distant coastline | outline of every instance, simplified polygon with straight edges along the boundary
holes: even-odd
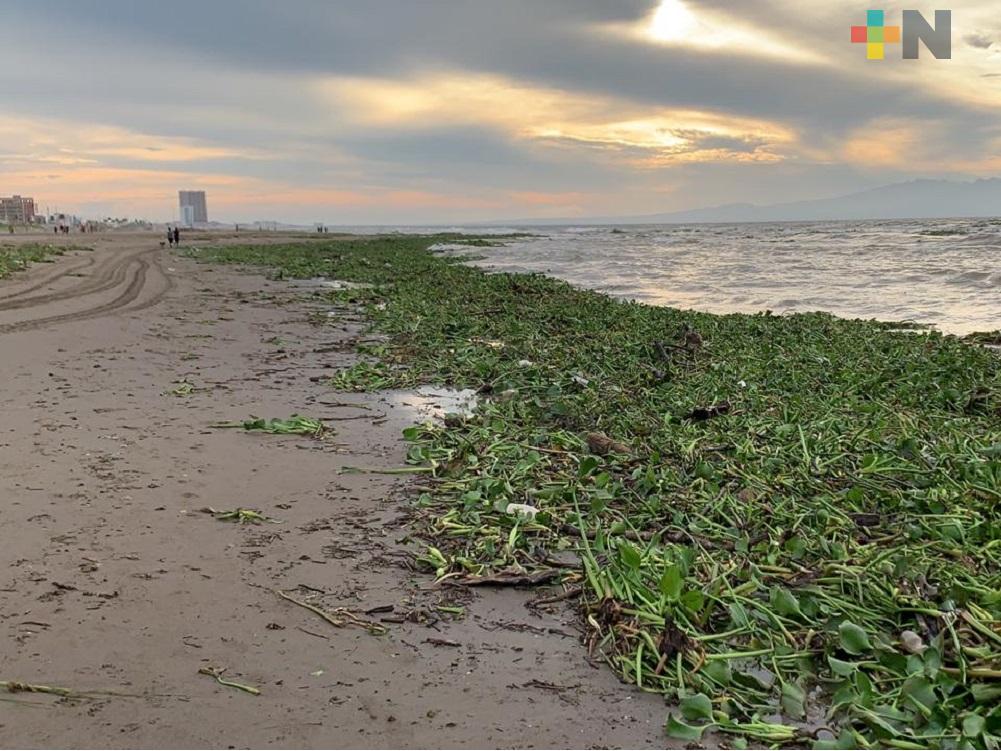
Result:
[[[698,223],[726,223],[796,221],[830,221],[963,218],[1001,216],[1001,178],[990,178],[971,181],[917,180],[892,184],[834,197],[761,205],[746,203],[735,203],[663,213],[624,216],[528,218],[500,220],[473,224],[472,226],[509,225],[528,226]]]

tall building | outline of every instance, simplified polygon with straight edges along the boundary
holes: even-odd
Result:
[[[28,224],[34,222],[35,212],[35,204],[33,198],[15,195],[10,197],[0,197],[0,221],[9,224]]]
[[[180,217],[181,223],[190,226],[198,224],[208,223],[207,210],[205,191],[179,191]]]

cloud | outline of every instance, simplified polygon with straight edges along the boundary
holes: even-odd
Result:
[[[792,130],[778,123],[718,113],[657,107],[611,96],[600,96],[522,83],[502,77],[453,73],[410,78],[406,80],[334,79],[322,82],[318,88],[347,118],[363,126],[390,127],[406,131],[421,131],[430,121],[491,128],[513,141],[549,142],[565,147],[576,145],[596,153],[604,151],[616,156],[627,152],[632,163],[639,165],[664,164],[673,161],[728,160],[779,160],[778,147],[792,143],[796,137]],[[463,140],[458,138],[451,151],[462,159]]]
[[[501,216],[665,211],[727,200],[776,201],[865,187],[897,177],[982,174],[997,168],[1001,84],[997,83],[996,4],[987,0],[958,0],[952,4],[956,44],[952,61],[888,59],[874,64],[848,41],[848,27],[864,18],[867,4],[858,0],[840,4],[810,0],[631,0],[614,3],[592,0],[477,2],[381,0],[366,2],[227,0],[137,4],[123,0],[41,0],[31,4],[11,4],[0,27],[0,85],[6,94],[0,124],[0,164],[9,190],[78,206],[119,205],[156,218],[172,218],[177,187],[210,185],[215,216],[361,222],[461,221]]]
[[[810,64],[825,64],[829,62],[814,50],[783,38],[766,25],[757,25],[712,8],[702,8],[682,0],[661,0],[649,15],[630,23],[610,23],[603,27],[637,39],[658,44],[707,50],[734,50],[746,55],[775,58],[782,61]]]
[[[988,49],[993,45],[993,40],[985,35],[978,33],[972,33],[963,37],[963,40],[970,46],[979,49]]]
[[[138,133],[118,126],[69,120],[0,116],[0,143],[18,144],[20,149],[16,153],[0,154],[0,159],[67,164],[96,164],[104,158],[134,159],[146,162],[186,162],[233,157],[254,158],[254,150],[199,143],[196,139]]]
[[[923,174],[941,174],[960,173],[983,176],[992,175],[1001,169],[1001,127],[994,127],[993,132],[982,135],[988,145],[982,150],[948,146],[953,136],[947,120],[929,120],[921,122],[891,117],[872,120],[847,136],[842,152],[843,159],[864,169],[881,170],[889,168],[902,173]]]

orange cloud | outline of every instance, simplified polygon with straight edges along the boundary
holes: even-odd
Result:
[[[941,144],[947,143],[951,136],[948,125],[938,121],[918,121],[893,118],[877,118],[849,134],[840,152],[836,157],[863,167],[888,168],[914,172],[958,171],[973,174],[993,174],[1001,168],[1001,137],[997,138],[992,146],[993,153],[974,159],[957,158],[949,149],[942,148]]]
[[[316,90],[344,117],[359,127],[413,128],[429,124],[475,124],[503,130],[515,138],[553,146],[577,146],[598,153],[616,154],[627,148],[633,155],[630,163],[637,167],[664,166],[674,162],[777,161],[785,158],[785,151],[799,140],[794,130],[773,121],[705,111],[646,106],[622,99],[523,83],[495,75],[450,73],[419,76],[406,80],[337,77],[316,83]],[[702,141],[727,141],[732,147],[701,146]]]
[[[111,126],[62,120],[1,116],[0,121],[0,143],[18,144],[18,152],[5,154],[1,158],[65,165],[100,163],[110,157],[122,157],[144,162],[181,162],[224,157],[256,158],[261,156],[253,151],[200,143],[196,139],[150,135]]]

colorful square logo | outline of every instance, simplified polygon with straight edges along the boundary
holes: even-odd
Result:
[[[885,15],[883,10],[868,10],[866,16],[866,26],[851,26],[851,42],[855,44],[866,44],[866,58],[870,60],[882,60],[885,56],[885,44],[889,43],[893,44],[900,43],[901,35],[901,30],[899,26],[885,26]]]

